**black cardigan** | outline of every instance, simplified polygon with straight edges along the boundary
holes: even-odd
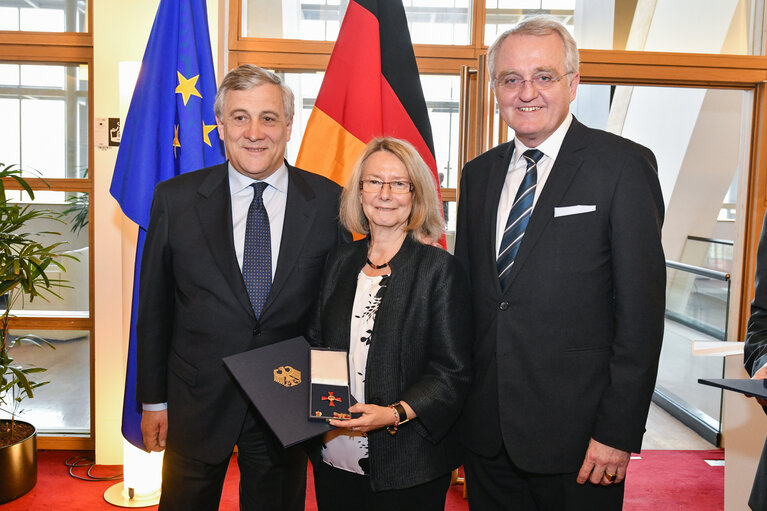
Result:
[[[470,384],[471,316],[467,278],[457,259],[442,249],[420,244],[408,236],[397,254],[390,262],[391,276],[376,317],[366,367],[365,403],[385,406],[401,400],[407,402],[419,417],[401,427],[394,437],[384,428],[368,433],[371,487],[375,491],[407,488],[433,480],[460,465],[460,450],[453,431]],[[367,260],[368,239],[336,248],[328,257],[317,307],[307,333],[311,344],[349,350],[350,322],[358,275]]]

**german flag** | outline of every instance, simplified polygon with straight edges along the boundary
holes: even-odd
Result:
[[[430,123],[402,2],[398,0],[351,0],[349,4],[320,90],[304,134],[296,166],[324,175],[341,185],[345,185],[354,163],[367,142],[378,136],[391,136],[409,141],[418,151],[433,173],[439,194],[439,184]]]

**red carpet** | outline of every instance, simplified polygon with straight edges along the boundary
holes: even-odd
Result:
[[[632,459],[629,464],[624,504],[624,511],[638,511],[653,510],[657,511],[674,510],[719,511],[724,510],[724,466],[710,466],[704,460],[724,460],[724,449],[712,450],[688,451],[646,450],[641,453],[641,459]]]
[[[723,509],[724,467],[711,467],[703,460],[710,459],[724,459],[724,450],[706,451],[644,451],[640,458],[630,462],[624,509],[628,511],[661,511],[672,510],[719,511]],[[104,491],[119,481],[87,482],[69,477],[68,468],[63,464],[67,458],[77,455],[93,455],[89,453],[67,451],[38,451],[38,484],[29,494],[2,506],[2,511],[32,511],[50,509],[58,511],[103,510],[113,510],[118,509],[103,501]],[[233,461],[226,480],[220,511],[237,511],[237,481],[239,476],[236,465]],[[466,501],[462,499],[462,486],[456,485],[450,488],[447,498],[446,511],[464,511],[468,509]],[[93,477],[106,477],[120,472],[120,466],[96,466],[92,472]],[[309,476],[306,511],[316,511],[311,470]],[[77,474],[84,476],[85,468],[75,470]],[[144,509],[153,510],[156,506]]]

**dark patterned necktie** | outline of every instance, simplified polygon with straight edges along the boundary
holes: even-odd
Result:
[[[523,156],[527,162],[525,175],[520,185],[508,217],[502,239],[501,246],[497,260],[498,277],[501,283],[501,287],[505,289],[508,277],[518,251],[533,208],[537,178],[537,164],[543,156],[542,152],[536,149],[531,149],[524,152]]]
[[[257,319],[259,319],[271,286],[271,242],[269,218],[263,203],[263,192],[268,185],[264,182],[258,182],[251,185],[254,189],[254,196],[248,210],[246,225],[242,273],[249,298]]]

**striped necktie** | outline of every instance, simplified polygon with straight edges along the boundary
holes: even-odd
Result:
[[[536,149],[531,149],[524,152],[523,156],[527,162],[525,175],[520,185],[508,217],[502,239],[501,246],[497,260],[498,277],[504,290],[506,286],[508,277],[518,251],[533,208],[537,178],[537,164],[543,156],[542,152]]]
[[[271,287],[271,240],[268,214],[263,203],[263,192],[268,185],[264,182],[256,182],[251,185],[254,189],[254,196],[247,213],[242,273],[244,281],[256,318],[259,319]]]

